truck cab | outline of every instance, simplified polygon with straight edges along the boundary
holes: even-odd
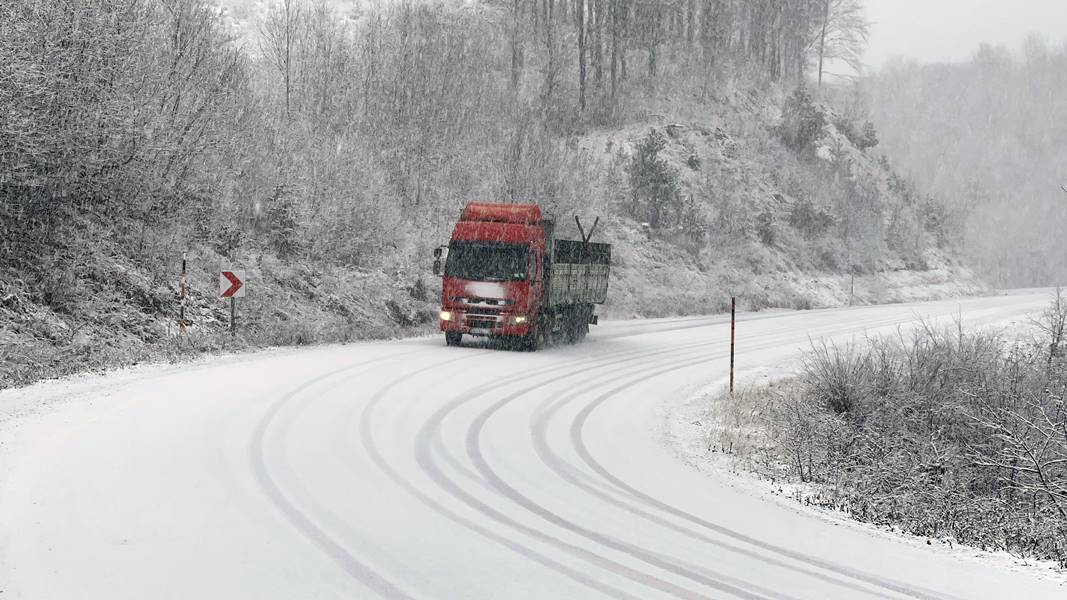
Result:
[[[459,344],[462,334],[529,339],[536,329],[544,283],[543,268],[547,238],[540,208],[532,205],[500,205],[471,203],[463,212],[453,231],[443,269],[441,327],[450,346]]]
[[[460,345],[463,335],[503,338],[518,342],[530,349],[541,347],[552,335],[561,333],[573,341],[583,336],[595,318],[591,301],[597,299],[584,297],[580,294],[553,294],[553,251],[556,245],[553,223],[544,219],[540,207],[533,205],[471,203],[464,210],[454,228],[443,262],[441,248],[436,253],[435,272],[443,276],[440,321],[448,345]],[[580,292],[583,274],[576,272],[573,277],[557,278],[555,289],[562,291],[561,284]],[[602,303],[607,287],[607,263],[602,261],[603,293],[598,295]],[[560,241],[563,245],[579,243]],[[592,244],[598,247],[608,247],[604,244]],[[561,274],[570,271],[560,267]]]

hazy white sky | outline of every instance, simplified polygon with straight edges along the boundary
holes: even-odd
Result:
[[[990,42],[1017,48],[1030,32],[1041,34],[1052,46],[1067,43],[1067,0],[866,0],[868,17],[872,22],[870,45],[866,57],[869,66],[877,68],[893,57],[900,56],[926,62],[960,61],[969,58],[981,42]]]

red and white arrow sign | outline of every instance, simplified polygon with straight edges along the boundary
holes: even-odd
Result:
[[[221,298],[234,298],[243,297],[247,291],[244,282],[246,278],[243,271],[229,270],[224,270],[220,272],[219,282]]]

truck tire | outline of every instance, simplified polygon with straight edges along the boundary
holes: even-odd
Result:
[[[567,344],[575,344],[578,340],[578,325],[574,319],[570,316],[565,323],[563,331],[564,337]]]
[[[522,340],[521,344],[523,349],[530,352],[534,352],[540,350],[546,346],[548,325],[545,320],[540,319],[533,331],[529,332]]]
[[[462,334],[454,332],[446,332],[445,334],[446,346],[460,346],[462,341]]]
[[[563,333],[567,344],[575,344],[581,341],[587,329],[587,325],[583,324],[583,315],[579,310],[573,309],[568,312],[564,321]]]
[[[575,324],[576,328],[576,342],[580,342],[585,339],[590,330],[590,323],[593,319],[594,309],[593,305],[584,305],[581,310],[577,311]]]

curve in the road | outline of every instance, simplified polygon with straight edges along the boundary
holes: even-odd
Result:
[[[565,406],[589,391],[590,388],[579,388],[548,404],[541,404],[531,417],[530,430],[535,452],[542,463],[564,480],[600,501],[617,507],[633,515],[683,536],[739,554],[778,568],[788,569],[813,578],[861,593],[889,600],[894,598],[875,589],[870,589],[855,583],[775,558],[729,542],[713,538],[697,530],[687,529],[652,512],[639,505],[635,505],[611,493],[606,492],[600,485],[590,485],[590,479],[552,450],[547,438],[548,426],[558,412]]]
[[[452,411],[468,402],[509,382],[520,381],[561,370],[559,366],[553,366],[485,385],[475,387],[435,411],[423,425],[416,436],[416,459],[423,471],[440,487],[455,498],[492,520],[539,541],[548,544],[576,557],[615,574],[666,593],[685,598],[707,598],[707,596],[693,591],[661,578],[651,575],[519,522],[479,499],[448,476],[437,462],[432,452],[443,421]],[[620,354],[641,354],[641,351],[631,352],[627,351],[610,358],[601,357],[579,361],[566,366],[583,365],[575,374],[591,367],[593,363],[613,363]]]
[[[492,482],[497,491],[517,504],[552,524],[577,534],[609,548],[622,551],[649,564],[669,571],[677,575],[739,597],[746,597],[747,592],[742,587],[748,587],[754,592],[785,598],[789,596],[773,592],[756,585],[727,577],[709,570],[647,551],[612,537],[594,532],[569,521],[537,504],[518,492],[490,468],[480,449],[480,434],[488,419],[495,413],[511,402],[552,382],[548,381],[535,384],[510,395],[492,405],[478,416],[468,429],[467,440],[468,453],[472,461],[483,475]],[[704,342],[672,347],[668,349],[641,353],[638,357],[619,361],[611,361],[602,366],[623,367],[612,368],[593,381],[591,386],[588,381],[581,391],[600,387],[599,381],[610,377],[616,371],[623,370],[633,373],[644,373],[654,370],[657,362],[650,367],[649,358],[668,355],[667,364],[678,364],[680,351],[694,350],[699,351],[713,344]],[[700,363],[716,357],[702,356],[693,363],[685,362],[683,366]],[[587,368],[565,375],[561,378],[587,373],[591,369]],[[635,369],[627,364],[635,360],[640,361],[643,367]],[[682,356],[692,356],[695,352],[686,352]],[[644,376],[640,375],[636,381],[644,380]]]
[[[594,543],[716,591],[749,600],[790,597],[588,529],[549,510],[521,494],[490,466],[481,449],[481,435],[491,417],[506,405],[559,380],[595,372],[603,372],[548,408],[542,406],[534,413],[540,420],[530,426],[535,452],[552,471],[582,491],[658,525],[700,541],[859,592],[884,598],[890,597],[862,585],[926,600],[943,600],[949,597],[795,553],[744,535],[707,521],[663,502],[627,484],[596,461],[584,443],[583,429],[591,414],[612,397],[645,380],[726,356],[705,351],[716,343],[698,342],[654,350],[620,350],[512,376],[466,390],[436,411],[417,432],[414,451],[417,463],[443,491],[492,520],[538,541],[546,543],[632,581],[681,597],[704,598],[703,594],[629,566],[518,521],[483,500],[444,470],[438,460],[477,488],[505,498],[547,522]],[[253,473],[268,498],[301,533],[357,580],[384,597],[407,598],[412,597],[348,551],[293,502],[270,473],[263,455],[266,432],[283,407],[308,389],[341,374],[399,356],[394,354],[354,364],[325,374],[294,389],[274,403],[256,428],[252,446]],[[362,447],[378,469],[428,507],[452,521],[573,580],[612,597],[629,597],[626,593],[451,510],[407,480],[383,456],[376,444],[373,412],[393,388],[412,375],[426,373],[482,354],[474,353],[429,365],[379,387],[359,415]],[[580,459],[596,476],[591,476],[553,454],[546,441],[547,424],[565,404],[614,381],[611,375],[619,371],[637,375],[585,404],[570,425],[570,439]],[[482,411],[467,428],[466,450],[473,470],[449,453],[440,434],[443,421],[460,407],[504,386],[551,376],[520,389]],[[803,567],[693,531],[656,514],[656,510],[764,551],[808,565]],[[749,350],[772,347],[789,336],[770,334],[749,340]],[[722,322],[683,321],[667,323],[667,331],[708,327]],[[867,322],[867,328],[896,323],[898,319]],[[616,333],[609,338],[640,336],[646,331]],[[625,366],[639,360],[640,368]],[[827,570],[831,575],[818,572],[809,567]],[[646,333],[662,333],[662,326]],[[841,332],[830,326],[825,333]]]
[[[678,362],[665,368],[645,369],[636,377],[603,393],[580,411],[571,426],[571,439],[576,452],[589,467],[617,489],[638,500],[648,508],[655,508],[726,536],[783,556],[901,594],[929,600],[952,600],[952,598],[935,592],[831,564],[764,543],[714,524],[653,498],[631,486],[624,483],[593,458],[584,441],[584,426],[593,410],[617,395],[650,378],[704,363],[705,361],[726,358],[726,353],[699,358],[691,362]],[[769,564],[790,569],[853,590],[884,597],[885,595],[838,578],[790,564],[756,552],[709,538],[697,532],[683,528],[631,505],[573,478],[571,474],[579,471],[552,451],[547,442],[547,423],[564,405],[598,386],[589,386],[583,389],[574,390],[566,396],[535,412],[530,425],[536,452],[544,463],[563,478],[590,494],[630,512],[688,536],[724,547]],[[753,350],[773,347],[776,342],[765,342],[747,348]],[[895,324],[897,319],[869,324],[874,327]],[[835,332],[832,327],[817,333],[824,336]]]
[[[594,458],[585,443],[583,431],[590,415],[595,409],[611,399],[615,395],[642,381],[634,380],[607,391],[581,409],[571,426],[571,440],[579,456],[591,469],[616,486],[651,506],[720,534],[794,560],[818,567],[902,594],[925,600],[962,600],[953,597],[902,583],[818,559],[774,545],[711,522],[659,500],[637,489],[610,472]],[[700,364],[704,361],[693,361],[692,363],[668,367],[644,376],[653,377]]]
[[[779,598],[783,600],[794,600],[791,596],[770,590],[761,586],[724,575],[707,568],[694,565],[683,560],[647,550],[618,538],[591,530],[548,509],[529,498],[507,483],[487,462],[481,450],[480,436],[488,419],[495,413],[513,401],[557,381],[541,382],[506,396],[486,409],[473,420],[467,430],[466,443],[468,454],[477,470],[485,476],[498,493],[549,523],[605,547],[624,553],[649,565],[738,598],[753,600],[765,598]],[[585,375],[599,367],[591,367],[562,376],[567,377],[579,374]],[[643,355],[640,360],[647,363],[648,355]],[[608,364],[617,365],[616,361]]]
[[[504,482],[489,466],[480,452],[480,433],[485,423],[492,414],[510,402],[551,382],[539,382],[498,402],[481,414],[469,428],[467,439],[468,453],[479,471],[504,495],[514,502],[551,523],[613,549],[623,551],[645,562],[716,589],[741,597],[746,597],[747,592],[736,587],[736,579],[732,584],[721,576],[710,578],[700,570],[675,559],[671,561],[620,540],[594,532],[571,522],[535,503]],[[803,562],[895,592],[926,599],[945,598],[930,592],[820,561],[803,560]],[[626,384],[613,389],[606,397],[610,397],[649,378],[703,363],[724,355],[711,355],[688,361],[678,358],[670,360],[673,364],[665,368],[646,368],[638,370],[641,374]],[[562,378],[586,373],[598,367],[588,367],[565,374]],[[887,319],[868,326],[877,326],[896,323],[897,319]],[[770,341],[749,348],[771,347],[776,343]],[[763,544],[761,548],[765,550],[776,550],[771,545]],[[643,353],[642,359],[662,352]],[[674,347],[667,351],[676,355],[680,348]],[[604,365],[619,364],[618,360],[604,362]],[[758,593],[766,591],[748,584]],[[653,505],[662,509],[663,502]],[[860,590],[860,586],[845,586]],[[588,411],[582,411],[581,415],[588,416]],[[830,579],[835,583],[842,583],[837,579]],[[624,492],[633,493],[623,486]],[[455,402],[451,409],[459,408]],[[696,344],[697,348],[708,344]],[[801,556],[795,553],[790,558]],[[772,335],[768,339],[780,337]],[[742,536],[743,541],[750,539]]]

